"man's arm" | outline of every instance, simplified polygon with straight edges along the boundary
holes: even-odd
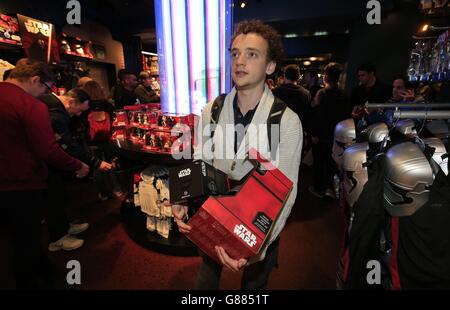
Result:
[[[68,153],[72,156],[86,163],[92,168],[96,169],[100,168],[103,162],[92,154],[89,150],[79,143],[73,136],[71,131],[69,127],[69,123],[61,115],[55,114],[52,118],[52,126],[55,133],[60,138],[58,141],[59,145]],[[110,166],[110,164],[106,163],[107,164]]]
[[[73,171],[77,171],[82,168],[82,163],[65,152],[60,148],[55,139],[54,133],[51,127],[51,123],[47,107],[41,102],[32,103],[30,110],[25,112],[24,119],[24,125],[27,136],[32,149],[34,150],[38,157],[45,161],[47,163],[61,170]]]
[[[298,174],[299,170],[303,140],[303,132],[302,125],[298,117],[295,113],[285,113],[282,118],[280,130],[279,156],[278,169],[290,179],[293,183],[293,188],[285,204],[282,209],[280,214],[273,227],[263,248],[261,249],[260,254],[250,258],[250,264],[264,259],[262,255],[270,244],[279,236],[285,225],[297,196]]]

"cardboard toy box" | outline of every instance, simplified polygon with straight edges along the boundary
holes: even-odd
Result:
[[[180,201],[205,197],[205,198],[213,194],[225,194],[229,192],[230,188],[228,176],[223,172],[217,169],[201,160],[197,160],[187,164],[169,169],[170,191],[170,197],[171,203],[181,202]]]
[[[252,160],[257,168],[253,169],[238,192],[231,196],[211,196],[187,223],[193,228],[186,236],[204,252],[220,263],[214,248],[217,245],[223,247],[230,257],[234,259],[247,258],[258,254],[283,207],[293,187],[293,182],[280,171],[260,156],[256,150],[249,150],[250,158],[257,158]]]
[[[157,125],[156,129],[163,130],[169,130],[175,127],[175,128],[182,127],[181,125],[185,125],[191,127],[193,126],[194,120],[193,114],[184,115],[172,114],[165,113],[158,116]]]
[[[127,112],[124,110],[118,110],[114,112],[114,113],[112,125],[114,127],[120,127],[127,126],[128,124],[128,119]]]

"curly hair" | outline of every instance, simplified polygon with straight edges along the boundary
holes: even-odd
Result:
[[[277,63],[281,60],[284,55],[282,40],[280,34],[272,27],[266,24],[259,20],[252,20],[248,21],[243,21],[237,24],[232,38],[230,44],[230,51],[232,45],[234,41],[238,35],[243,34],[254,33],[260,36],[266,40],[268,44],[268,49],[267,58],[268,62],[273,61]]]

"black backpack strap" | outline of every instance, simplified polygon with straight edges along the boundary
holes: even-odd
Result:
[[[272,125],[274,124],[278,125],[281,123],[281,119],[285,110],[287,106],[286,103],[279,99],[280,98],[275,97],[275,99],[270,111],[267,121],[267,131],[268,135],[269,149],[271,152],[271,156],[274,161],[275,157],[277,151],[281,133],[279,131],[278,134],[278,139],[279,140],[275,141],[273,153],[272,150]]]
[[[224,103],[226,95],[227,94],[220,94],[214,101],[212,105],[211,112],[211,118],[210,122],[212,129],[210,135],[211,138],[213,138],[215,131],[215,127],[217,124],[219,120],[220,114],[222,110]]]

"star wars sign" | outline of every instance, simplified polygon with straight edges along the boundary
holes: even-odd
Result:
[[[39,32],[43,34],[45,37],[49,37],[51,32],[51,29],[50,24],[44,23],[36,20],[30,19],[26,20],[24,23],[27,31],[31,33],[36,34]]]

